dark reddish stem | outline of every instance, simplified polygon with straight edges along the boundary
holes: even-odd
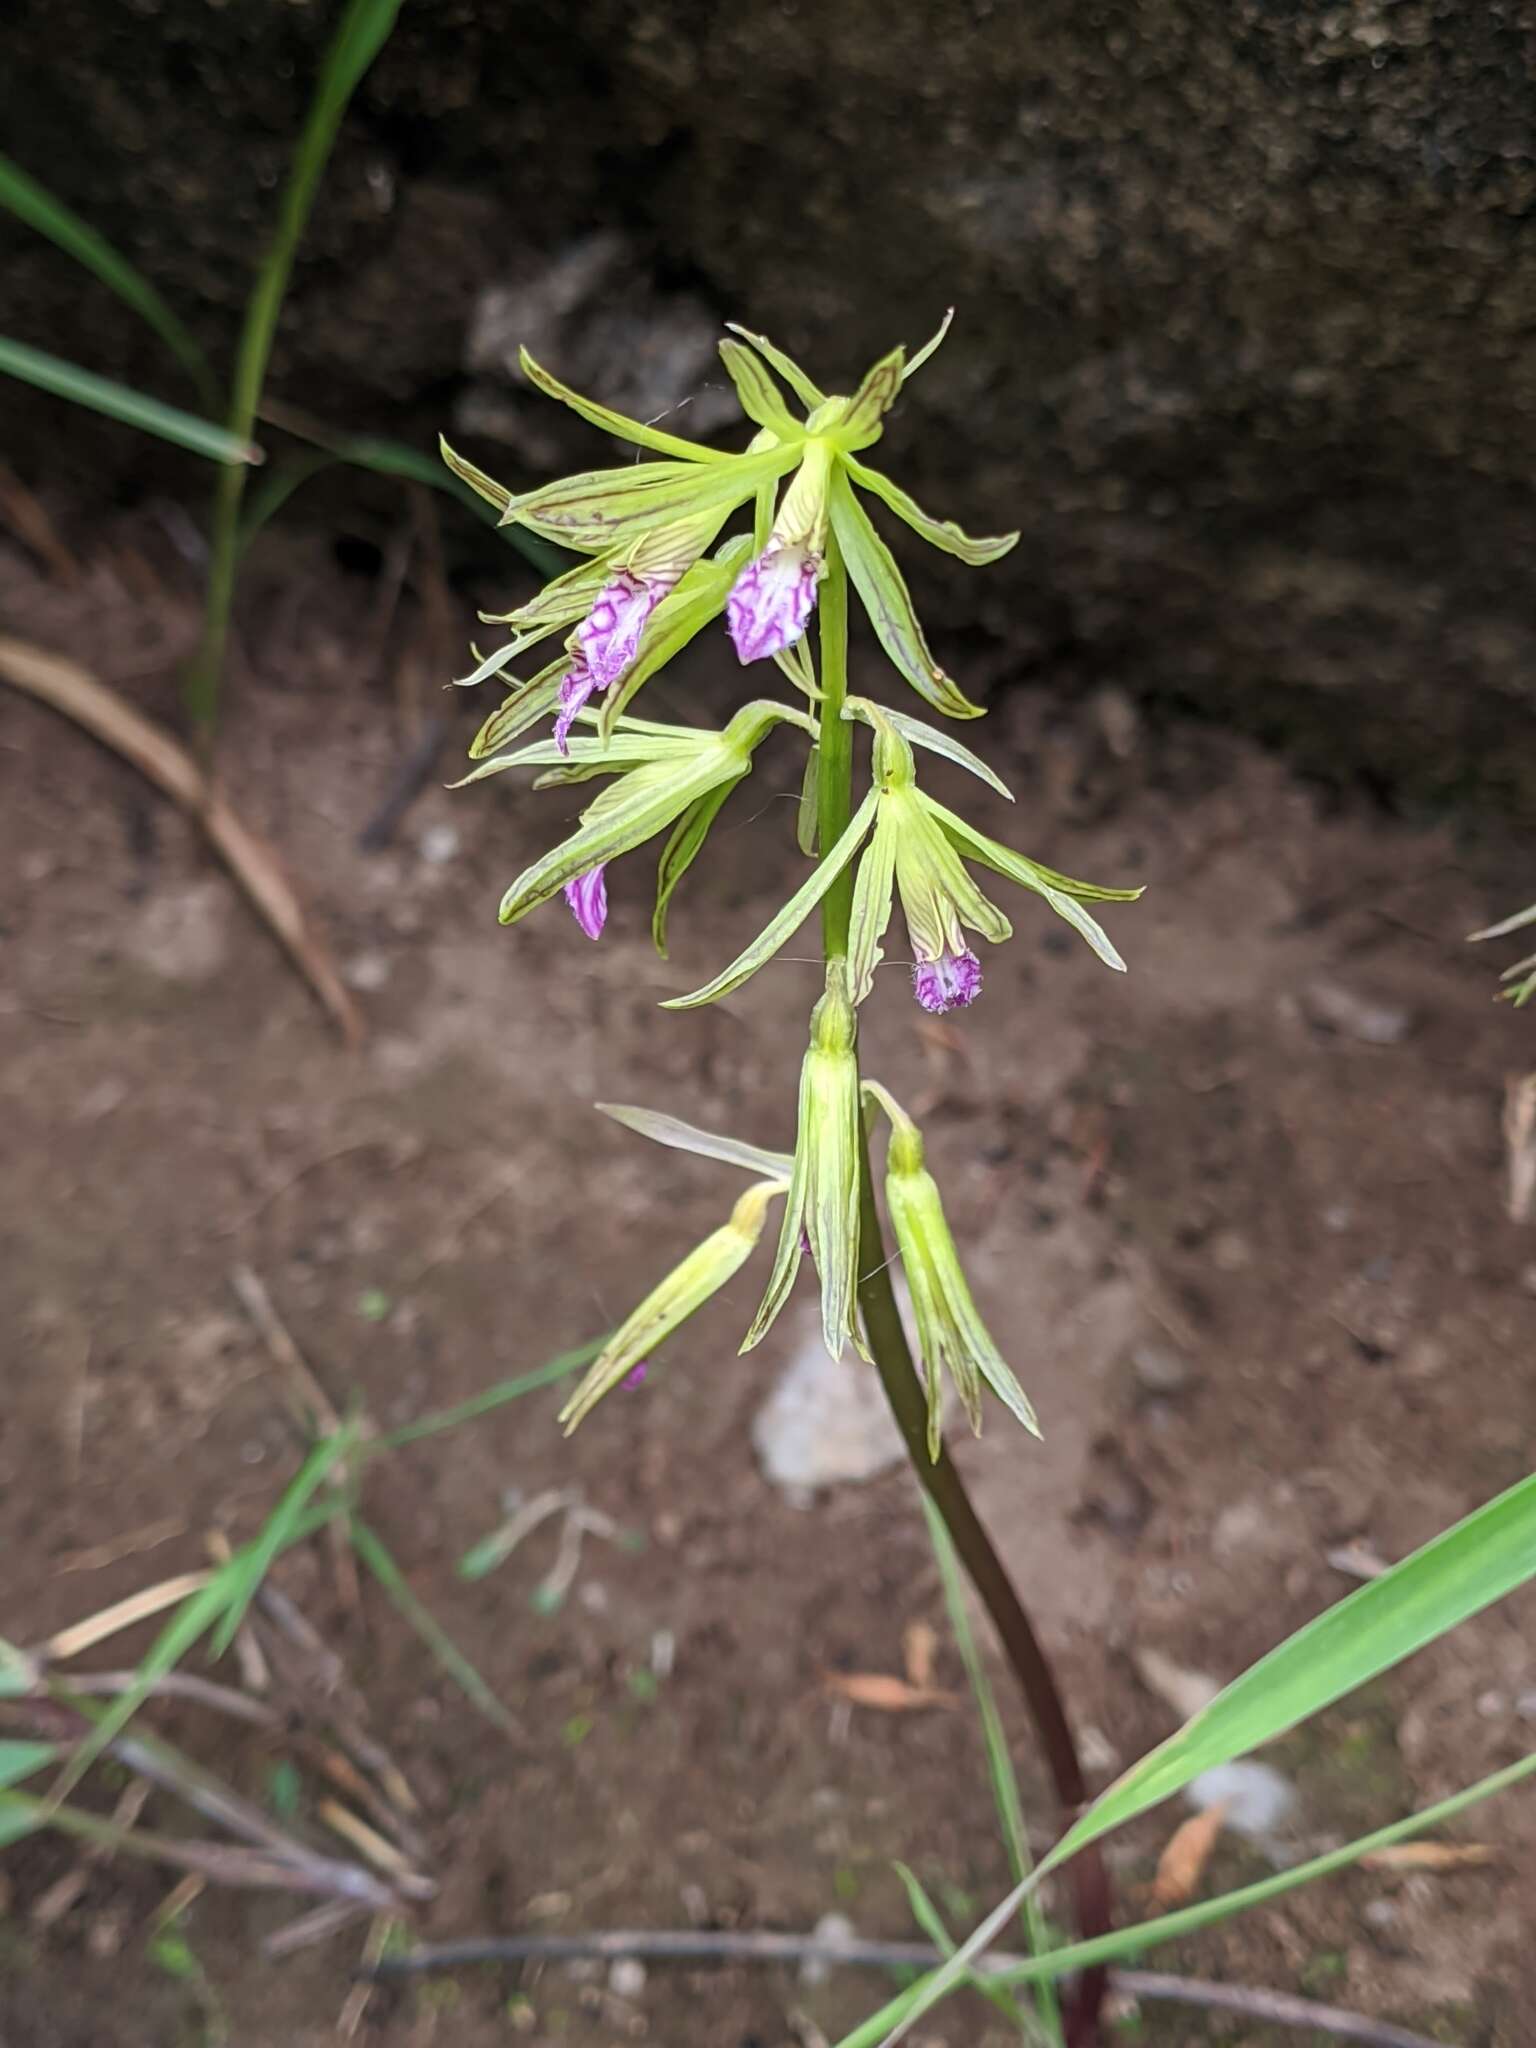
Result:
[[[1053,1671],[1010,1578],[987,1533],[946,1450],[934,1462],[928,1457],[926,1398],[915,1371],[891,1283],[866,1149],[861,1165],[861,1235],[859,1297],[871,1351],[914,1470],[937,1511],[989,1617],[1025,1697],[1053,1782],[1062,1834],[1077,1818],[1088,1798],[1080,1762]],[[1110,1929],[1111,1909],[1108,1875],[1097,1845],[1089,1845],[1073,1861],[1080,1937],[1087,1940]],[[1100,2040],[1100,2010],[1107,1980],[1105,1967],[1085,1970],[1065,2014],[1066,2048],[1093,2048]]]

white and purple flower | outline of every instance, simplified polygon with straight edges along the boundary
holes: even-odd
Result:
[[[976,954],[967,948],[959,952],[945,951],[934,959],[916,961],[913,971],[914,993],[919,1004],[931,1014],[942,1015],[953,1009],[967,1007],[980,995],[982,984],[982,970]]]
[[[635,659],[643,629],[655,608],[674,586],[675,577],[644,576],[621,567],[604,586],[576,633],[579,650],[598,690],[605,690],[621,679]]]
[[[580,928],[590,940],[599,940],[605,925],[608,906],[603,863],[566,883],[563,891],[566,902]]]
[[[745,665],[783,652],[803,635],[815,605],[823,557],[805,545],[770,545],[741,571],[726,600],[727,625],[739,660]]]

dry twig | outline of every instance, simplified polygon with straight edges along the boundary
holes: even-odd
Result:
[[[130,763],[197,819],[245,892],[294,961],[352,1049],[364,1036],[361,1016],[327,952],[308,923],[274,850],[244,824],[188,752],[76,663],[25,642],[0,635],[0,677],[69,718]]]

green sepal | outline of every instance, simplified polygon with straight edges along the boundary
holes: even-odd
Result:
[[[925,513],[907,493],[889,478],[857,461],[852,455],[844,455],[845,468],[853,482],[882,500],[889,508],[930,545],[975,566],[994,562],[1012,550],[1020,537],[1018,531],[994,537],[971,538],[955,522],[938,520]]]
[[[559,1418],[568,1436],[594,1405],[637,1367],[732,1278],[749,1257],[761,1234],[769,1202],[786,1192],[782,1181],[758,1182],[738,1199],[728,1222],[695,1248],[637,1307],[610,1340],[561,1411]]]
[[[915,789],[891,792],[884,800],[892,815],[897,888],[918,958],[931,958],[964,950],[963,925],[977,932],[993,943],[1004,943],[1013,933],[1008,918],[985,896],[966,869],[955,846],[935,819],[932,802]]]
[[[901,674],[931,706],[953,719],[983,716],[981,708],[969,702],[934,661],[916,616],[907,587],[891,554],[839,470],[831,478],[830,507],[832,523],[851,578],[886,653]]]
[[[875,972],[883,956],[882,942],[891,917],[896,860],[896,836],[886,801],[882,803],[870,840],[859,864],[851,903],[848,948],[848,966],[851,997],[856,1005],[865,1001],[872,990]]]
[[[442,435],[439,435],[439,446],[442,459],[457,477],[504,516],[513,500],[512,493],[454,450]]]
[[[828,402],[826,396],[795,362],[766,338],[750,331],[735,322],[726,322],[727,327],[749,345],[781,376],[810,412]]]
[[[903,378],[904,350],[898,347],[879,360],[867,373],[834,426],[837,445],[842,453],[870,445],[880,437],[883,431],[881,422],[899,394]]]
[[[684,462],[656,462],[580,473],[537,488],[510,501],[502,523],[515,523],[582,553],[606,552],[621,548],[651,528],[672,525],[716,507],[725,512],[752,497],[764,481],[784,473],[797,461],[797,451],[780,447],[702,467]]]
[[[673,893],[704,844],[713,821],[729,793],[729,784],[697,800],[676,823],[659,857],[656,900],[652,920],[653,945],[662,959],[668,958],[666,938],[668,911]]]
[[[954,318],[954,307],[949,307],[946,311],[936,332],[906,363],[902,372],[902,382],[906,381],[930,359],[944,341]]]
[[[618,1123],[653,1142],[741,1168],[764,1178],[787,1181],[793,1169],[793,1157],[726,1136],[707,1132],[665,1113],[628,1105],[596,1103],[595,1108]]]
[[[1054,911],[1077,930],[1104,964],[1117,971],[1126,972],[1124,961],[1095,919],[1082,906],[1083,901],[1136,901],[1143,889],[1110,889],[1074,880],[1044,867],[986,837],[944,807],[925,799],[927,809],[959,852],[1043,897]]]
[[[743,411],[757,426],[768,429],[782,441],[797,442],[805,439],[805,426],[790,414],[779,391],[758,357],[739,342],[727,340],[719,343],[719,353],[734,386]]]
[[[684,759],[697,752],[698,736],[694,730],[680,727],[667,737],[621,729],[606,743],[594,737],[581,736],[570,739],[564,753],[552,738],[534,742],[511,753],[487,759],[450,788],[459,788],[508,769],[539,766],[549,770],[531,785],[536,788],[578,783],[606,773],[619,774],[669,759]]]
[[[858,1261],[860,1144],[856,1014],[848,997],[841,961],[827,963],[825,991],[812,1016],[811,1042],[801,1070],[797,1143],[781,1235],[767,1289],[741,1350],[751,1350],[765,1336],[787,1299],[801,1262],[803,1230],[820,1278],[823,1339],[830,1356],[838,1359],[850,1339],[857,1344],[856,1291]]]
[[[851,697],[845,700],[843,715],[847,720],[864,722],[878,732],[882,723],[896,731],[908,743],[931,751],[972,773],[1010,802],[1014,801],[1012,792],[985,760],[948,733],[914,717],[860,697]]]
[[[715,1001],[733,992],[779,951],[810,914],[852,858],[873,822],[879,792],[871,789],[836,844],[810,876],[757,937],[721,974],[695,992],[667,1000],[660,1006],[669,1009],[690,1009]]]
[[[586,614],[617,565],[616,559],[608,554],[580,561],[560,576],[546,583],[525,602],[504,615],[479,614],[482,623],[506,625],[527,630],[543,625],[552,628],[578,620]]]
[[[480,760],[492,754],[557,708],[561,680],[569,666],[569,656],[563,655],[515,691],[486,719],[468,750],[471,759]]]
[[[519,348],[519,363],[529,381],[546,394],[566,405],[584,419],[620,439],[656,450],[680,459],[698,464],[719,464],[733,459],[729,452],[717,451],[649,425],[634,421],[566,387],[534,360],[526,348]]]

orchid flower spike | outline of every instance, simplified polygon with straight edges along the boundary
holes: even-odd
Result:
[[[981,1433],[981,1388],[984,1382],[1024,1427],[1037,1437],[1041,1434],[1034,1410],[980,1318],[958,1256],[936,1183],[926,1168],[922,1133],[879,1082],[863,1082],[863,1098],[883,1110],[890,1122],[885,1179],[886,1202],[910,1294],[928,1406],[927,1444],[930,1460],[937,1460],[941,1446],[944,1373],[953,1381],[975,1434]]]

